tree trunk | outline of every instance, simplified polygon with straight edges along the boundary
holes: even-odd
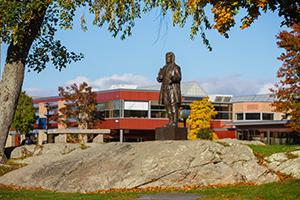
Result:
[[[25,67],[24,63],[20,62],[6,63],[2,78],[0,90],[1,90],[0,103],[0,114],[1,112],[0,119],[0,155],[3,159],[0,158],[0,162],[5,162],[6,159],[4,154],[4,150],[6,141],[8,134],[9,129],[12,122],[15,109],[17,105],[17,101],[20,93],[24,77],[24,71]]]
[[[47,5],[43,5],[45,6],[37,11],[33,11],[34,15],[31,18],[29,22],[20,23],[19,26],[23,28],[19,34],[21,39],[15,45],[13,40],[8,48],[6,62],[4,70],[0,84],[0,163],[4,163],[6,161],[6,157],[4,153],[6,141],[13,118],[22,86],[24,78],[25,66],[25,61],[28,55],[31,46],[34,40],[38,37],[41,26],[47,9]]]

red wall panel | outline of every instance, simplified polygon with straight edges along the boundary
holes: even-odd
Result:
[[[114,119],[107,119],[96,125],[96,128],[111,129],[122,129],[141,130],[154,130],[155,128],[162,127],[169,122],[165,119],[153,119],[133,118],[116,118]]]
[[[112,90],[110,91],[100,91],[96,93],[96,101],[98,102],[102,102],[116,100],[124,100],[141,101],[158,100],[159,98],[159,92],[157,91],[153,91],[133,90]]]
[[[219,139],[228,138],[232,138],[232,139],[236,138],[236,131],[232,130],[224,130],[220,131],[214,131],[217,135]]]

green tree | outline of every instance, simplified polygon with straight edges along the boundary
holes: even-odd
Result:
[[[0,84],[0,163],[5,162],[4,148],[8,133],[13,117],[24,79],[25,66],[32,70],[39,72],[45,68],[47,63],[50,62],[59,70],[64,69],[69,62],[81,60],[82,55],[69,52],[66,47],[62,45],[60,41],[55,39],[55,34],[58,29],[71,29],[76,10],[81,7],[87,7],[87,10],[95,16],[93,24],[100,27],[108,23],[108,29],[115,36],[122,31],[122,38],[131,34],[131,28],[134,24],[134,19],[139,16],[140,10],[140,6],[137,2],[130,0],[119,1],[111,0],[104,1],[100,0],[28,0],[24,1],[16,0],[5,0],[0,2],[0,37],[3,43],[8,46],[6,61]],[[86,30],[85,21],[83,16],[81,22],[83,30]]]
[[[33,129],[33,124],[35,123],[36,119],[35,114],[35,110],[33,106],[32,98],[28,96],[25,92],[21,92],[18,102],[12,125],[12,126],[15,130],[21,134],[25,134],[29,133],[29,131]]]
[[[189,139],[198,139],[196,138],[205,139],[212,139],[213,137],[213,133],[211,130],[211,119],[217,114],[212,103],[209,99],[210,98],[206,97],[199,101],[195,101],[190,105],[191,109],[190,114],[190,129],[189,136],[188,134]]]
[[[235,25],[234,16],[242,9],[246,9],[246,15],[243,20],[243,28],[249,26],[262,12],[279,10],[279,15],[284,17],[283,24],[291,24],[300,20],[299,13],[299,5],[298,1],[290,0],[283,1],[279,0],[230,0],[226,1],[200,0],[86,0],[0,0],[0,37],[3,43],[9,46],[8,47],[5,66],[0,85],[0,163],[5,161],[4,149],[8,131],[11,125],[17,102],[22,86],[24,77],[25,65],[30,69],[39,72],[45,68],[48,62],[52,62],[55,67],[60,70],[66,67],[70,62],[80,60],[82,55],[69,52],[66,47],[62,45],[60,41],[55,39],[55,34],[58,29],[71,29],[76,10],[81,7],[85,7],[94,17],[93,24],[100,27],[107,25],[108,31],[112,32],[114,37],[121,33],[122,39],[131,34],[131,30],[134,24],[136,18],[140,18],[142,14],[155,9],[160,9],[163,17],[170,11],[173,17],[173,25],[184,26],[188,18],[192,18],[191,35],[192,39],[199,31],[206,46],[211,49],[208,41],[205,36],[204,30],[213,28],[217,29],[220,33],[226,36],[229,29]],[[211,24],[205,12],[206,8],[211,5],[215,23]],[[82,30],[87,30],[85,18],[81,17]]]

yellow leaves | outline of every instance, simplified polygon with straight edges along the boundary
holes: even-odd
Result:
[[[190,10],[196,10],[197,8],[197,4],[200,3],[201,0],[188,0],[188,1],[187,5]]]
[[[216,133],[214,131],[212,134],[212,140],[216,140],[219,139]]]
[[[190,139],[197,139],[197,135],[201,130],[210,129],[211,125],[211,120],[217,113],[214,108],[213,104],[210,102],[208,97],[204,97],[201,101],[195,101],[190,105],[191,109],[190,116],[190,131],[188,137]]]
[[[217,1],[216,3],[212,3],[213,5],[212,9],[211,10],[214,15],[214,19],[215,23],[213,27],[218,30],[221,34],[225,34],[229,29],[235,25],[235,21],[234,17],[242,7],[247,9],[247,14],[242,20],[242,24],[239,28],[244,29],[250,26],[251,24],[260,14],[259,10],[261,9],[264,11],[266,11],[268,3],[268,0],[254,0],[250,2],[243,3],[239,1]]]
[[[194,132],[190,131],[188,133],[188,140],[195,140],[199,139],[197,138],[197,134],[194,134]]]
[[[252,20],[247,17],[246,17],[244,18],[243,18],[242,22],[244,23],[239,27],[242,29],[248,28],[252,22]]]
[[[236,11],[239,7],[238,3],[236,2],[232,4],[230,4],[222,2],[219,2],[215,4],[211,10],[214,14],[214,18],[215,24],[213,27],[223,34],[227,32],[226,31],[230,30],[228,29],[235,24],[234,16],[236,13]]]

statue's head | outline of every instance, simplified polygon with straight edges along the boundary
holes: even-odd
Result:
[[[167,64],[174,63],[175,63],[175,54],[173,52],[170,52],[166,53],[166,62]]]

